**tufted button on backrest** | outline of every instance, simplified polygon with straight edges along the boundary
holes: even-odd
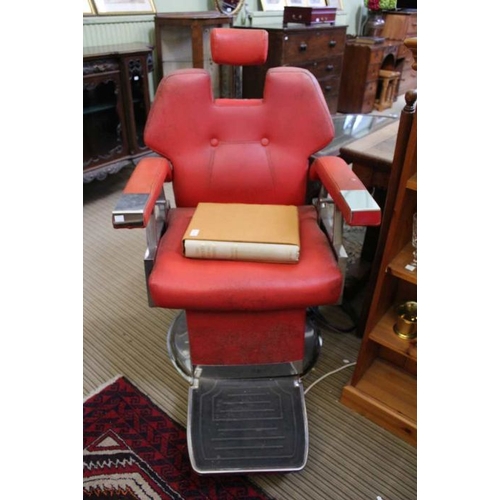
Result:
[[[200,69],[179,70],[166,76],[159,85],[145,129],[145,142],[152,150],[169,159],[173,167],[173,187],[177,206],[196,206],[200,201],[213,202],[267,203],[300,205],[304,203],[310,155],[327,145],[333,137],[332,120],[317,80],[306,69],[282,67],[268,70],[263,99],[213,99],[210,77],[207,71]]]

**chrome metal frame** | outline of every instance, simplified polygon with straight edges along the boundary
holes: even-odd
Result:
[[[149,276],[152,271],[156,255],[158,244],[160,239],[165,232],[167,227],[167,219],[170,208],[170,202],[166,198],[164,189],[162,189],[158,198],[156,201],[152,215],[146,228],[146,236],[147,246],[144,257],[144,264],[146,284],[148,299],[148,303],[150,307],[156,307],[151,297],[149,289]]]
[[[342,281],[341,292],[338,301],[335,305],[342,303],[348,256],[343,243],[343,235],[344,219],[342,213],[336,206],[334,201],[328,193],[325,187],[321,185],[319,197],[312,201],[317,210],[318,222],[327,235],[331,246],[336,256],[338,265],[342,275]]]
[[[146,238],[147,246],[144,258],[144,265],[148,303],[151,308],[155,306],[152,300],[149,292],[148,279],[153,267],[154,262],[159,241],[166,229],[167,223],[168,212],[170,208],[170,202],[166,199],[164,188],[162,188],[156,200],[146,228]],[[114,227],[139,228],[143,228],[146,214],[145,209],[150,196],[149,194],[135,194],[127,193],[122,194],[115,208],[112,213]]]

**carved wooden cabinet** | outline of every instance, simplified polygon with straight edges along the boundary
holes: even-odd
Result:
[[[152,48],[144,44],[133,43],[83,49],[83,182],[89,182],[96,179],[103,180],[108,174],[115,173],[130,162],[136,163],[138,159],[149,152],[143,140],[143,132],[150,106],[150,99],[148,73],[152,71]]]
[[[404,42],[407,38],[412,38],[417,36],[417,15],[416,11],[398,11],[394,12],[386,12],[384,15],[385,23],[382,35],[388,40]],[[398,90],[398,95],[404,94],[409,90],[413,90],[417,88],[417,80],[416,71],[412,68],[413,60],[413,56],[411,52],[405,44],[401,42],[397,54],[397,59],[396,70],[401,73]]]
[[[405,94],[409,90],[417,89],[417,82],[416,71],[412,69],[413,57],[411,52],[404,44],[405,39],[417,36],[417,15],[415,11],[384,12],[385,24],[381,36],[385,38],[384,43],[368,45],[354,39],[350,40],[346,43],[339,96],[338,111],[345,113],[369,113],[373,111],[374,104],[380,90],[379,70],[385,70],[394,71],[400,73],[396,88],[395,97]]]
[[[338,111],[345,113],[372,113],[377,94],[379,82],[379,70],[384,69],[392,69],[396,67],[397,56],[401,43],[388,41],[380,44],[369,45],[357,43],[355,39],[347,42],[345,49],[344,61],[340,86],[339,96]]]
[[[284,66],[293,66],[302,67],[312,72],[317,78],[327,102],[331,114],[337,113],[337,108],[346,36],[346,26],[325,24],[312,26],[297,25],[285,27],[281,26],[260,26],[244,27],[240,29],[266,29],[269,34],[269,46],[267,62],[262,66],[248,66],[243,68],[242,77],[243,98],[258,98],[262,97],[266,71],[271,67]]]

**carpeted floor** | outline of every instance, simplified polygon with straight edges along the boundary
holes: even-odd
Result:
[[[167,328],[178,311],[148,308],[142,262],[145,249],[145,235],[143,230],[113,230],[111,223],[111,212],[131,171],[125,169],[103,181],[84,185],[83,230],[83,261],[84,383],[84,397],[117,375],[123,375],[174,420],[184,426],[186,422],[188,384],[175,370],[168,358],[165,341]],[[308,464],[300,473],[277,475],[260,474],[251,479],[269,495],[277,499],[377,500],[412,500],[417,498],[417,450],[339,403],[340,393],[352,374],[352,367],[320,380],[306,395],[310,440]],[[303,380],[306,388],[323,375],[356,359],[361,340],[352,333],[335,333],[324,331],[322,352],[315,369]],[[338,308],[330,307],[322,311],[339,327],[347,328],[352,325],[351,318]]]
[[[83,429],[84,445],[84,499],[89,500],[108,498],[151,500],[167,498],[197,500],[268,500],[272,499],[247,478],[235,475],[225,476],[201,476],[195,473],[191,467],[188,455],[185,429],[174,421],[124,377],[118,377],[85,400]]]

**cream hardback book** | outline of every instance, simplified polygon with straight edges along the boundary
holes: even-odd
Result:
[[[257,261],[291,263],[298,262],[300,253],[299,220],[297,207],[289,205],[199,203],[183,238],[184,255],[190,258]]]

